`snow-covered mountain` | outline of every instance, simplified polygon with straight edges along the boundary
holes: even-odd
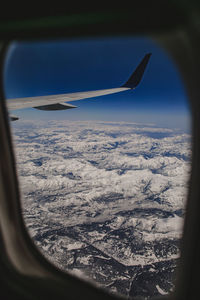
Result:
[[[190,168],[191,147],[189,134],[184,133],[177,129],[159,128],[152,124],[142,124],[121,122],[67,121],[36,122],[30,121],[20,121],[13,124],[13,141],[16,148],[17,165],[20,181],[25,223],[34,241],[49,260],[61,269],[96,282],[110,291],[119,293],[126,296],[139,296],[148,297],[168,293],[174,289],[174,276],[180,253],[180,242],[185,211],[185,206]]]

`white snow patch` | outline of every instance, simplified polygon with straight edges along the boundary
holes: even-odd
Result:
[[[167,292],[162,289],[161,289],[159,285],[156,285],[156,287],[158,291],[161,295],[166,295],[169,293]]]

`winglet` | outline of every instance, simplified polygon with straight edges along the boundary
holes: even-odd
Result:
[[[150,58],[151,54],[152,53],[149,53],[145,55],[143,59],[132,74],[128,80],[122,87],[127,87],[133,89],[139,84],[143,76],[143,74]]]

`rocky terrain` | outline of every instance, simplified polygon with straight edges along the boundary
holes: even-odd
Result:
[[[16,150],[16,157],[21,189],[24,220],[32,238],[47,258],[62,270],[72,272],[78,276],[95,282],[113,293],[118,293],[128,297],[137,296],[147,299],[153,296],[164,295],[173,291],[176,268],[180,255],[180,242],[185,211],[185,206],[190,168],[190,135],[177,129],[159,128],[152,124],[148,124],[83,121],[56,121],[46,122],[21,121],[12,124],[13,140]]]

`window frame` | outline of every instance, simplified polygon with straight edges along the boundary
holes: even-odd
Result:
[[[198,180],[200,172],[200,143],[199,139],[200,127],[200,111],[198,103],[200,96],[200,61],[198,55],[200,48],[200,42],[198,42],[199,32],[183,22],[184,27],[179,28],[180,23],[176,24],[175,20],[162,25],[162,30],[157,30],[156,25],[152,19],[148,30],[147,23],[140,27],[136,24],[143,16],[139,14],[133,18],[128,11],[117,11],[116,13],[104,12],[92,14],[85,13],[63,16],[63,22],[58,22],[59,17],[55,19],[50,17],[48,27],[45,22],[46,18],[34,18],[32,23],[20,20],[17,27],[12,22],[0,30],[0,40],[2,40],[0,63],[1,70],[0,97],[4,100],[3,83],[3,72],[4,60],[9,44],[13,39],[22,40],[30,39],[35,40],[41,39],[98,36],[113,34],[125,35],[130,34],[146,33],[151,36],[166,49],[175,61],[184,79],[192,112],[192,173],[190,183],[181,252],[181,262],[178,269],[177,285],[174,295],[164,296],[165,300],[175,296],[175,299],[192,299],[196,295],[198,288],[198,281],[196,274],[197,269],[200,265],[199,256],[200,245],[198,239],[200,228],[200,220],[199,216],[200,206],[199,202],[200,194],[200,186]],[[35,246],[27,232],[22,216],[18,183],[8,117],[4,101],[1,101],[0,106],[0,212],[0,273],[5,274],[4,279],[0,281],[2,288],[18,299],[35,299],[42,295],[44,299],[64,298],[68,296],[75,299],[85,296],[89,299],[117,299],[117,296],[113,296],[101,289],[59,270],[47,261]],[[122,26],[119,26],[118,22],[122,20]]]

